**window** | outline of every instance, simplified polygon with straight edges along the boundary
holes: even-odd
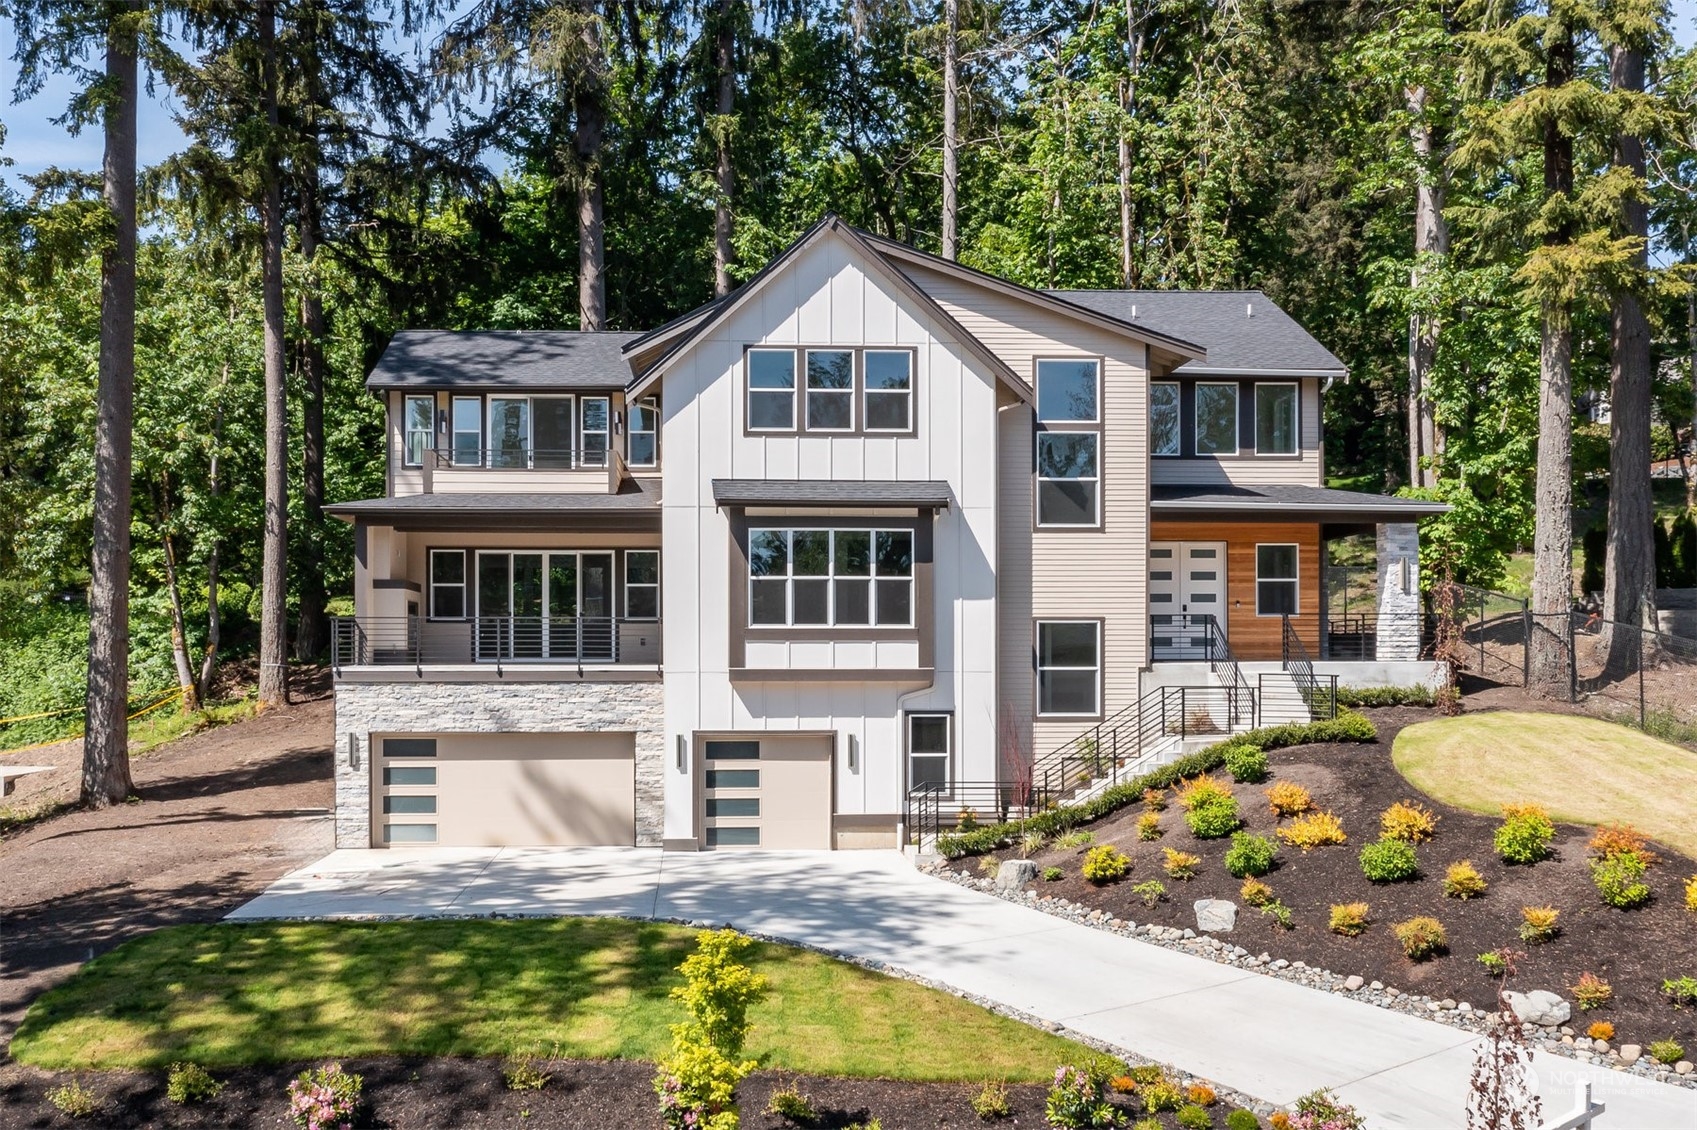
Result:
[[[383,770],[383,785],[388,786],[435,786],[437,782],[437,769],[433,766],[416,767],[400,766],[386,766]]]
[[[457,467],[476,466],[482,464],[482,398],[461,396],[453,398],[451,424],[452,464]]]
[[[948,787],[950,774],[951,734],[951,716],[947,714],[909,714],[908,719],[909,789],[930,788],[940,790]]]
[[[756,741],[722,740],[710,740],[705,742],[705,757],[709,760],[758,760],[760,755],[760,743]]]
[[[1298,573],[1298,545],[1264,544],[1256,546],[1256,611],[1258,616],[1298,615],[1299,610]]]
[[[656,398],[649,397],[642,399],[629,406],[629,426],[627,448],[629,466],[636,467],[652,467],[657,465],[658,445],[658,411]]]
[[[430,618],[435,619],[463,619],[466,615],[466,553],[462,550],[430,550]]]
[[[407,396],[405,400],[404,423],[404,465],[410,467],[422,467],[426,455],[434,445],[434,425],[435,409],[433,396]]]
[[[854,355],[852,351],[826,350],[809,350],[806,354],[807,388],[807,429],[813,431],[851,431],[854,426]]]
[[[739,769],[731,770],[709,769],[705,772],[707,789],[733,788],[760,788],[760,769]]]
[[[1234,383],[1198,383],[1195,390],[1196,412],[1195,438],[1197,455],[1219,454],[1234,455],[1238,452],[1238,386]]]
[[[707,847],[734,846],[760,846],[760,831],[759,827],[710,827],[705,830]]]
[[[1150,385],[1150,443],[1152,456],[1177,456],[1181,454],[1181,407],[1180,386],[1175,383],[1155,383]]]
[[[648,620],[659,619],[659,553],[655,551],[627,551],[625,555],[625,579],[624,594],[626,619]]]
[[[386,844],[405,843],[434,843],[438,840],[436,826],[432,824],[388,824],[384,826],[383,839]]]
[[[395,758],[435,757],[437,753],[437,741],[433,738],[387,738],[382,740],[382,750],[385,756]]]
[[[1037,524],[1041,527],[1066,526],[1094,526],[1099,524],[1100,469],[1098,464],[1100,428],[1079,426],[1099,423],[1099,366],[1095,360],[1038,360],[1037,365]]]
[[[748,352],[748,428],[752,431],[788,431],[796,428],[795,405],[796,356],[793,350],[771,350],[755,349]]]
[[[530,413],[531,403],[528,398],[490,397],[488,411],[488,466],[495,468],[528,468],[531,444],[530,429]]]
[[[534,397],[531,402],[532,439],[531,465],[536,468],[551,469],[569,469],[573,464],[573,426],[574,404],[572,397],[558,396]]]
[[[914,533],[910,530],[756,530],[749,531],[749,621],[752,626],[912,626]]]
[[[582,467],[605,467],[607,463],[610,431],[610,400],[605,397],[584,397],[581,402]]]
[[[1094,716],[1099,714],[1100,662],[1100,624],[1095,621],[1050,621],[1037,623],[1038,714],[1048,716]]]
[[[760,798],[707,798],[705,816],[712,817],[760,817]]]
[[[1254,389],[1256,448],[1258,454],[1294,455],[1298,449],[1298,385],[1282,383],[1275,384],[1257,383]]]
[[[912,354],[906,351],[867,351],[864,355],[864,426],[867,431],[907,432],[912,428]]]
[[[401,795],[383,797],[383,814],[437,814],[437,798],[432,795]]]

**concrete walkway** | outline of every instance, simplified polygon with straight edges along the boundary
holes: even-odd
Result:
[[[516,914],[535,915],[611,915],[705,920],[882,961],[1282,1105],[1317,1087],[1328,1087],[1364,1112],[1373,1126],[1461,1130],[1476,1037],[1467,1032],[1062,920],[918,873],[899,854],[878,852],[664,854],[644,849],[435,849],[427,851],[339,851],[286,877],[229,917],[236,919]],[[1576,1079],[1591,1078],[1596,1099],[1608,1104],[1596,1130],[1695,1130],[1697,1093],[1540,1053],[1535,1064],[1548,1122],[1569,1111]]]

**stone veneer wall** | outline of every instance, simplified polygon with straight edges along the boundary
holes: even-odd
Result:
[[[640,846],[660,846],[663,826],[664,718],[663,684],[659,682],[530,682],[510,684],[421,682],[339,683],[336,688],[335,740],[336,846],[362,848],[370,845],[372,733],[458,733],[635,731],[636,843]],[[350,764],[350,734],[358,743],[358,770]]]
[[[1406,661],[1419,659],[1421,608],[1419,573],[1418,527],[1415,523],[1385,523],[1378,526],[1376,542],[1378,586],[1377,659],[1381,661]]]

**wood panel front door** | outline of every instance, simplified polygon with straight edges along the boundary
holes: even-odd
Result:
[[[1150,547],[1150,569],[1149,586],[1152,657],[1158,661],[1208,660],[1206,625],[1203,616],[1212,619],[1222,636],[1226,633],[1227,547],[1225,542],[1153,542]]]

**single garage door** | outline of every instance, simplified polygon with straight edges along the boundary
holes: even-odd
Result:
[[[595,733],[377,735],[373,770],[372,839],[373,845],[436,844],[459,846],[557,846],[634,845],[634,733],[599,732]]]
[[[710,849],[746,847],[801,849],[828,849],[831,845],[832,786],[831,772],[833,743],[831,735],[762,735],[758,737],[732,736],[703,738],[701,744],[704,779],[703,846]]]

